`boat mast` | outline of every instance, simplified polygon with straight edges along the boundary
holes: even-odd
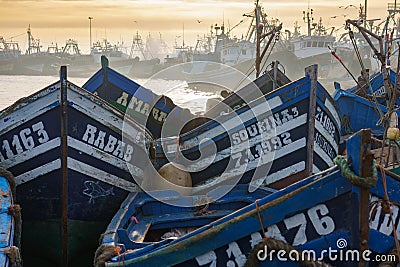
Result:
[[[260,65],[261,61],[260,54],[260,44],[262,31],[263,29],[262,25],[260,25],[260,21],[258,11],[258,0],[256,0],[255,9],[256,28],[256,60],[255,64],[256,72],[256,78],[258,78],[260,74]]]
[[[367,0],[365,0],[364,7],[364,28],[366,28],[367,16]]]
[[[88,17],[89,21],[90,38],[89,53],[91,53],[92,49],[92,24],[91,24],[93,17]]]
[[[313,15],[313,9],[310,9],[309,5],[309,1],[308,3],[308,7],[307,12],[305,11],[303,11],[303,21],[307,23],[307,32],[308,36],[311,36],[311,32],[312,28],[311,27],[311,22],[314,20]]]
[[[185,42],[184,29],[185,31],[184,26],[184,22],[182,25],[183,34],[182,35],[182,40],[183,40],[182,44],[182,48],[185,47]]]
[[[31,53],[30,49],[31,51],[31,36],[30,23],[27,30],[28,38],[28,47],[27,54],[30,54]]]

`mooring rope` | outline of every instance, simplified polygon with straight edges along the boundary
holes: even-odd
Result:
[[[19,249],[21,246],[21,241],[22,227],[22,223],[21,208],[19,204],[12,204],[12,205],[8,207],[8,214],[13,216],[15,223],[14,237],[13,242],[14,246],[18,247]]]
[[[19,248],[15,246],[11,246],[11,247],[5,249],[4,251],[5,255],[9,258],[9,266],[12,267],[23,267],[22,260],[20,253]]]
[[[14,203],[16,202],[16,184],[15,179],[13,175],[10,171],[6,170],[7,169],[0,168],[0,177],[5,177],[7,180],[10,186]]]
[[[105,263],[113,257],[118,256],[121,250],[122,249],[118,246],[116,246],[109,244],[101,244],[97,249],[95,253],[94,262],[94,267],[105,267]]]
[[[394,255],[396,258],[396,260],[394,261],[390,261],[389,259],[391,258],[387,257],[387,260],[380,263],[379,263],[378,267],[396,267],[399,262],[398,252],[397,252],[396,248],[393,248],[386,256],[390,255]]]
[[[334,163],[339,167],[341,171],[343,176],[346,178],[354,185],[365,188],[371,188],[375,186],[378,179],[377,169],[375,160],[373,160],[372,165],[372,176],[368,177],[361,177],[355,174],[350,168],[350,167],[347,162],[345,157],[340,155],[335,158],[334,159]]]

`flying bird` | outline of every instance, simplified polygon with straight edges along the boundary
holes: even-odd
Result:
[[[201,23],[203,21],[197,20],[198,23]]]

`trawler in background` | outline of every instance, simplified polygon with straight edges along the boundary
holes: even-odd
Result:
[[[21,55],[21,51],[17,42],[7,41],[3,38],[5,37],[0,36],[0,73],[3,74],[8,74],[12,73],[14,66],[14,62],[15,58],[17,58]]]
[[[48,47],[46,51],[42,51],[42,46],[39,39],[34,38],[29,24],[27,31],[28,40],[26,53],[22,54],[17,42],[6,41],[3,37],[0,40],[0,74],[15,75],[57,75],[60,66],[65,65],[69,66],[69,75],[76,77],[88,77],[97,71],[100,65],[100,59],[102,55],[107,56],[113,68],[124,74],[128,74],[139,77],[148,77],[155,72],[154,66],[159,65],[159,59],[153,59],[147,60],[127,53],[123,43],[113,44],[106,39],[94,42],[92,45],[90,54],[83,54],[77,41],[73,39],[67,39],[64,46],[59,47],[57,43],[51,43]],[[139,40],[140,36],[136,35],[133,39],[132,48]]]

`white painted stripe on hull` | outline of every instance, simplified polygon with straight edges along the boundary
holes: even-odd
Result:
[[[275,154],[273,158],[269,157],[270,155],[267,154],[261,157],[261,160],[259,164],[258,162],[258,165],[262,165],[267,163],[273,161],[277,160],[306,146],[306,138],[304,137],[300,139],[285,146],[280,149],[275,151]],[[258,166],[253,166],[257,162],[253,162],[248,165],[254,168]]]
[[[0,135],[4,135],[7,132],[33,119],[54,108],[58,106],[53,104],[59,101],[59,91],[54,91],[42,97],[38,97],[35,101],[25,104],[20,108],[1,118],[0,123]]]
[[[232,169],[234,170],[224,172],[221,176],[215,178],[211,178],[209,183],[205,185],[195,187],[194,192],[203,190],[213,184],[213,185],[224,181],[229,180],[239,175],[243,175],[246,169],[253,169],[258,166],[262,166],[263,165],[279,159],[285,156],[306,146],[306,138],[304,137],[276,151],[274,157],[269,157],[272,155],[267,154],[260,158],[260,161],[256,161],[250,162],[247,166],[243,165],[238,168]],[[265,176],[261,177],[253,177],[255,183],[261,179],[261,182]],[[272,176],[277,172],[268,174]],[[283,175],[282,178],[286,178]],[[278,177],[278,175],[275,176]]]
[[[68,98],[73,108],[83,113],[102,124],[109,128],[116,130],[118,134],[123,134],[122,129],[123,129],[125,133],[128,133],[125,137],[128,138],[128,134],[131,139],[132,136],[132,141],[138,144],[137,136],[142,136],[144,133],[140,126],[134,124],[134,122],[127,119],[127,122],[124,123],[124,120],[118,112],[112,112],[99,104],[92,101],[84,97],[78,93],[72,90],[68,92]]]
[[[20,185],[27,182],[51,172],[52,171],[57,170],[61,168],[61,159],[57,159],[53,161],[36,168],[22,174],[15,177],[16,185]],[[57,179],[56,176],[55,179]]]
[[[138,167],[126,162],[124,160],[107,153],[97,148],[85,143],[78,140],[69,136],[68,139],[68,146],[85,153],[90,156],[100,160],[106,163],[114,166],[124,171],[129,172],[133,175],[139,177],[143,177],[143,173],[142,169],[138,168]]]
[[[314,163],[313,166],[312,173],[315,174],[321,172],[321,171]]]
[[[236,127],[242,125],[246,122],[256,117],[260,114],[268,114],[272,115],[272,110],[279,106],[283,103],[280,97],[277,96],[265,102],[263,102],[254,107],[253,107],[239,115],[236,114],[231,118],[224,122],[224,118],[218,117],[216,120],[222,124],[217,126],[212,129],[201,134],[184,142],[183,145],[184,147],[189,148],[193,147],[198,144],[201,140],[206,139],[213,138],[225,132],[229,132]]]
[[[315,127],[322,136],[328,141],[335,151],[337,155],[338,153],[338,145],[335,141],[333,137],[327,132],[323,126],[320,121],[316,120],[315,121]]]
[[[325,102],[325,106],[331,113],[339,126],[339,133],[341,130],[341,121],[339,116],[334,106],[331,102],[328,97],[326,97]]]
[[[321,147],[314,140],[314,152],[317,153],[328,166],[333,166],[333,161]]]
[[[291,175],[302,171],[306,169],[306,163],[305,161],[301,161],[297,163],[273,173],[274,174],[269,174],[268,176],[263,179],[259,179],[257,180],[251,181],[250,186],[259,186],[263,184],[268,185],[283,179]]]
[[[23,152],[23,153],[15,155],[13,158],[8,159],[4,160],[6,161],[0,162],[0,167],[5,168],[10,168],[17,165],[22,163],[42,154],[60,146],[60,138],[58,137],[31,149]]]
[[[251,147],[258,143],[259,143],[263,140],[271,138],[272,136],[268,137],[266,136],[272,133],[269,131],[250,139],[248,143],[244,142],[240,144],[229,147],[223,150],[218,152],[215,157],[212,155],[203,159],[199,160],[192,164],[187,167],[190,172],[195,172],[202,169],[206,168],[211,162],[217,162],[222,160],[228,157],[230,157],[234,154],[244,150],[249,147]],[[304,125],[307,121],[307,114],[302,114],[304,115],[299,116],[283,125],[279,126],[275,129],[276,136],[277,136],[283,133]],[[271,152],[269,155],[273,155]]]
[[[137,192],[141,189],[135,184],[131,182],[125,180],[121,178],[98,169],[94,167],[76,160],[72,158],[68,157],[67,162],[68,168],[75,171],[85,175],[104,182],[109,184],[120,188],[129,192]]]

